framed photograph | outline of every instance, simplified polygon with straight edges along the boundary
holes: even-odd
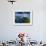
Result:
[[[19,11],[15,12],[15,25],[32,25],[32,12],[28,11]]]

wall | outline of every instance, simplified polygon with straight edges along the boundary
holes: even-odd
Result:
[[[29,34],[31,34],[31,38],[34,40],[41,41],[39,40],[44,40],[42,41],[46,40],[46,35],[45,37],[46,33],[46,0],[17,0],[16,3],[13,4],[13,5],[9,2],[6,0],[0,0],[0,40],[9,40],[13,39],[14,40],[16,38],[18,33],[21,32],[25,32]],[[28,11],[33,10],[33,25],[31,26],[15,26],[13,20],[14,22],[14,18],[15,14],[14,15],[15,11],[17,11],[18,10],[30,10]]]

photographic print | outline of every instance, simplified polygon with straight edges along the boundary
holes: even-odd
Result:
[[[15,12],[15,24],[18,25],[30,25],[31,24],[32,26],[32,13],[28,11],[24,12],[20,11],[22,12]]]

